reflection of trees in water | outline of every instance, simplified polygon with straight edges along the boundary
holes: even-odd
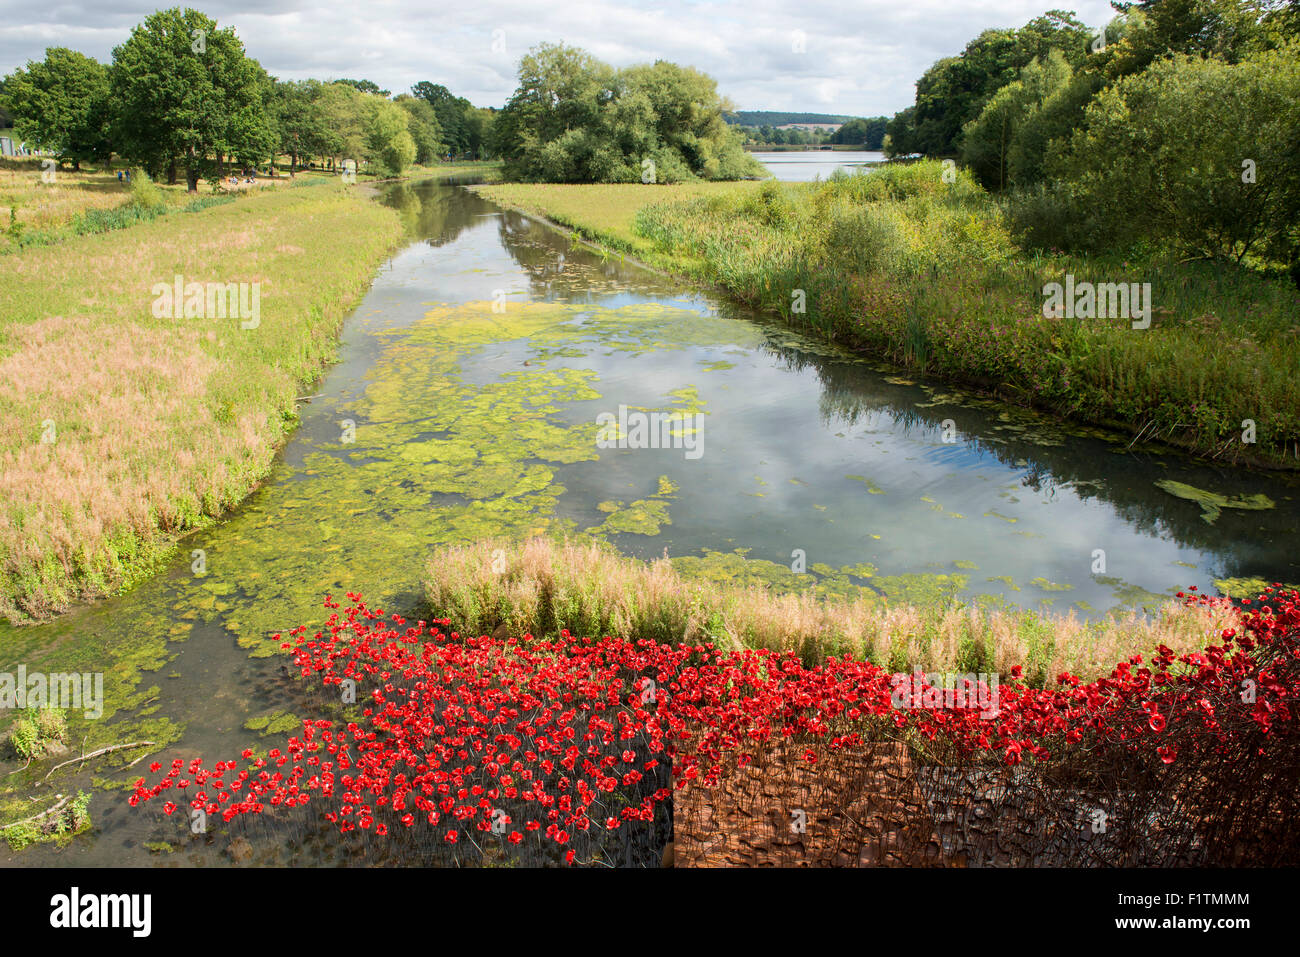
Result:
[[[1246,575],[1248,566],[1276,569],[1276,558],[1268,558],[1269,544],[1231,537],[1234,515],[1226,509],[1214,526],[1203,521],[1195,504],[1174,497],[1155,487],[1156,480],[1170,478],[1230,496],[1263,492],[1278,504],[1272,511],[1242,513],[1246,520],[1275,529],[1278,538],[1300,524],[1300,509],[1282,496],[1298,497],[1295,488],[1278,476],[1236,473],[1169,456],[1170,469],[1155,466],[1152,457],[1136,452],[1116,456],[1115,445],[1091,436],[1075,434],[1068,425],[1034,413],[988,401],[986,408],[944,403],[930,408],[918,408],[916,387],[891,384],[864,363],[809,353],[790,343],[784,330],[773,329],[764,347],[790,371],[815,374],[820,382],[819,410],[824,425],[852,426],[883,414],[905,431],[928,431],[938,446],[945,420],[953,420],[969,464],[986,454],[1018,472],[1021,485],[1046,498],[1067,486],[1080,500],[1106,502],[1131,528],[1158,537],[1166,533],[1182,546],[1209,550],[1240,569],[1232,574]],[[1015,432],[996,419],[994,411],[1010,411],[1013,424],[1025,427],[1023,432]]]
[[[1282,496],[1300,497],[1279,478],[1214,469],[1183,459],[1169,459],[1176,468],[1162,469],[1140,453],[1114,455],[1115,446],[1095,437],[1075,434],[1068,426],[1042,415],[993,402],[918,408],[916,387],[889,383],[868,364],[852,361],[774,318],[758,317],[745,307],[724,301],[717,304],[720,314],[756,323],[766,334],[765,350],[791,372],[816,375],[820,383],[819,410],[823,423],[853,426],[874,416],[886,416],[904,432],[929,432],[938,446],[945,419],[954,421],[968,465],[987,455],[1017,472],[1022,486],[1048,497],[1067,485],[1080,500],[1106,502],[1130,528],[1156,536],[1168,534],[1181,545],[1214,552],[1235,568],[1231,575],[1271,574],[1277,560],[1268,554],[1269,545],[1230,537],[1235,515],[1227,509],[1214,526],[1202,521],[1195,504],[1169,496],[1154,485],[1156,479],[1171,478],[1231,496],[1264,492],[1279,505],[1266,513],[1243,513],[1250,520],[1277,529],[1280,536],[1300,524],[1300,509]],[[681,295],[682,285],[572,242],[562,233],[514,211],[504,211],[470,191],[439,184],[398,184],[389,188],[383,200],[401,214],[410,233],[438,246],[452,240],[482,215],[496,213],[501,244],[529,277],[533,298],[581,301],[624,291],[671,297]],[[995,415],[1008,410],[1023,433],[1009,429]]]
[[[434,182],[413,184],[404,182],[390,185],[382,195],[382,202],[397,211],[402,219],[408,236],[427,240],[431,246],[443,245],[455,239],[480,216],[495,210],[494,206],[470,191]]]
[[[627,263],[614,254],[603,255],[580,243],[576,243],[555,229],[512,210],[503,210],[498,217],[498,231],[503,245],[529,277],[531,295],[537,299],[563,298],[571,300],[588,300],[596,296],[629,291],[647,295],[672,295],[679,287],[649,271]]]

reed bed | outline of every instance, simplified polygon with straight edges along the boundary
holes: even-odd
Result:
[[[758,586],[745,587],[685,579],[667,558],[646,562],[624,557],[603,543],[537,538],[518,543],[491,540],[440,549],[430,559],[424,586],[427,611],[465,632],[553,637],[563,629],[582,637],[614,636],[666,643],[712,642],[722,649],[747,648],[794,651],[810,666],[846,654],[899,672],[916,670],[1007,674],[1019,664],[1028,683],[1045,687],[1065,670],[1088,679],[1107,674],[1117,661],[1136,653],[1148,654],[1162,643],[1178,653],[1201,649],[1225,627],[1235,627],[1236,613],[1222,608],[1195,608],[1170,600],[1152,617],[1130,611],[1093,621],[975,603],[948,602],[926,607],[892,604],[869,591],[850,599],[822,598],[807,592],[780,593]]]

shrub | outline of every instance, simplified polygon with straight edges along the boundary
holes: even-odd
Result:
[[[54,744],[61,744],[66,742],[68,732],[65,713],[61,710],[50,708],[28,708],[14,723],[10,731],[9,740],[16,753],[22,758],[30,760],[41,758]]]
[[[166,208],[166,199],[162,190],[155,184],[145,171],[138,169],[131,171],[131,184],[130,193],[132,203],[142,209],[151,210]]]
[[[1300,126],[1300,47],[1263,53],[1235,64],[1188,55],[1157,61],[1141,73],[1125,77],[1100,93],[1086,110],[1086,128],[1077,132],[1056,174],[1077,183],[1080,205],[1093,211],[1102,226],[1095,236],[1123,245],[1143,238],[1166,244],[1181,255],[1238,260],[1261,255],[1290,266],[1300,258],[1300,154],[1294,146]]]

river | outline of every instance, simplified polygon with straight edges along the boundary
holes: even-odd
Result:
[[[1293,479],[1207,466],[1097,430],[1077,428],[879,366],[569,240],[541,223],[497,207],[459,186],[431,184],[390,186],[381,198],[403,215],[411,241],[387,262],[343,330],[339,362],[328,370],[266,482],[226,521],[189,537],[170,565],[133,590],[35,628],[0,630],[2,670],[103,671],[112,741],[156,740],[170,757],[234,758],[243,747],[272,748],[312,705],[286,674],[273,632],[322,621],[321,596],[355,590],[392,611],[415,612],[428,556],[437,546],[484,537],[595,532],[630,556],[687,556],[705,573],[740,577],[801,562],[901,601],[985,597],[1089,617],[1114,609],[1152,607],[1179,588],[1244,577],[1300,582],[1300,497]],[[263,864],[374,864],[385,851],[340,838],[312,808],[298,809],[291,825],[256,820],[233,852],[231,833],[189,835],[181,818],[127,806],[124,785],[145,773],[96,762],[54,778],[60,793],[94,784],[93,834],[4,856],[17,865],[226,865],[247,853]],[[698,416],[698,458],[682,448],[597,449],[596,418],[620,408]],[[7,786],[21,792],[45,771],[7,775]],[[1259,495],[1273,504],[1264,511],[1231,507]]]

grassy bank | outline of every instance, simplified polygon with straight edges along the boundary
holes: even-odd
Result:
[[[498,186],[481,190],[488,198],[554,219],[666,269],[720,286],[737,298],[812,331],[933,376],[981,387],[1013,402],[1041,407],[1073,419],[1122,429],[1226,461],[1295,467],[1300,463],[1300,297],[1293,285],[1226,264],[1025,254],[1016,246],[999,205],[962,171],[949,184],[938,162],[921,162],[811,183],[740,184],[700,196],[657,196],[648,186],[615,196],[607,186]],[[1150,328],[1134,329],[1129,318],[1044,318],[1044,285],[1070,274],[1076,283],[1151,283]]]
[[[0,443],[0,613],[15,621],[57,613],[74,601],[115,591],[151,570],[170,550],[178,535],[208,522],[244,497],[266,473],[275,450],[297,419],[295,400],[335,353],[338,327],[402,232],[398,215],[332,180],[310,188],[266,190],[189,214],[175,214],[102,235],[73,237],[55,246],[29,249],[0,258],[0,414],[6,425]],[[258,319],[214,317],[200,296],[198,315],[160,319],[155,284],[171,285],[179,274],[185,283],[242,283],[261,294]]]
[[[1151,619],[1132,611],[1095,622],[1082,622],[1073,616],[1053,617],[1027,611],[947,602],[925,607],[888,603],[869,593],[848,597],[819,597],[808,591],[779,591],[760,586],[740,586],[704,580],[691,574],[692,559],[660,560],[648,564],[618,555],[610,546],[533,539],[521,544],[492,541],[438,550],[429,562],[424,589],[429,611],[466,633],[554,636],[563,628],[580,637],[614,636],[665,643],[712,641],[724,649],[745,647],[795,651],[809,664],[846,653],[897,671],[926,670],[1008,673],[1012,666],[1021,665],[1030,684],[1047,685],[1063,670],[1091,678],[1108,673],[1116,662],[1136,652],[1146,654],[1162,643],[1178,652],[1199,650],[1236,617],[1231,611],[1188,608],[1171,600]]]
[[[699,182],[648,185],[636,184],[536,184],[504,183],[473,187],[480,195],[498,204],[544,218],[576,232],[583,238],[664,268],[684,269],[678,257],[667,256],[658,244],[642,235],[635,229],[638,212],[649,205],[712,197],[742,195],[758,187],[757,181],[717,182]]]

